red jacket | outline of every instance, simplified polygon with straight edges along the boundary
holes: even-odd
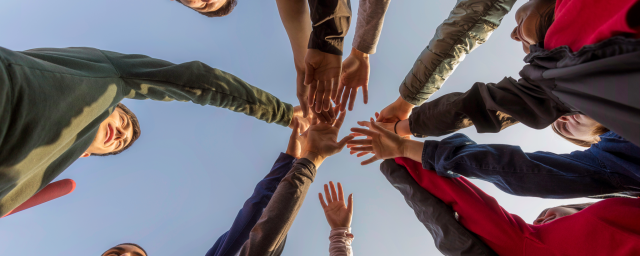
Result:
[[[629,11],[634,4],[639,4],[637,0],[557,0],[555,8],[555,19],[548,31],[545,37],[544,43],[545,49],[549,50],[560,46],[567,45],[574,51],[578,51],[583,46],[597,43],[603,40],[619,35],[626,35],[627,37],[638,38],[640,34],[640,27],[630,28],[626,21],[627,15],[640,15],[629,13]]]
[[[447,178],[438,176],[436,172],[423,169],[421,163],[405,158],[395,158],[397,163],[406,167],[418,184],[453,208],[459,214],[459,222],[474,233],[497,253],[502,256],[515,255],[537,256],[570,255],[582,256],[589,255],[640,255],[640,199],[618,198],[603,200],[575,214],[555,220],[549,223],[535,226],[527,223],[517,215],[511,214],[501,207],[495,199],[487,194],[463,177],[457,178]]]

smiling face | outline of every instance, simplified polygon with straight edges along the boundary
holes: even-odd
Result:
[[[529,47],[539,42],[539,39],[537,35],[538,24],[542,14],[549,8],[553,8],[555,4],[554,1],[544,0],[530,0],[530,1],[521,6],[516,12],[515,17],[517,24],[511,34],[511,38],[516,41],[521,42],[523,47],[524,52],[528,54],[530,52]]]
[[[222,6],[226,4],[227,0],[178,0],[179,2],[192,9],[199,12],[204,13],[213,12],[219,10]]]
[[[106,154],[124,149],[132,141],[133,135],[133,126],[130,118],[121,108],[117,107],[110,116],[100,124],[98,131],[92,143],[81,157],[86,157],[92,154]]]
[[[562,217],[568,216],[577,213],[579,210],[571,208],[563,207],[560,206],[558,207],[551,208],[542,213],[533,223],[533,225],[540,225],[552,222]]]
[[[594,129],[600,125],[598,122],[588,116],[576,114],[571,116],[563,116],[558,119],[552,124],[557,131],[568,138],[589,142],[593,144],[598,142],[598,136],[593,134]]]
[[[138,246],[131,244],[121,244],[111,248],[102,254],[102,256],[147,256],[146,252],[141,248]]]

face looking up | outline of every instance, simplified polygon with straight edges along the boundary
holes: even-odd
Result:
[[[536,219],[533,223],[533,225],[538,225],[545,224],[566,216],[574,214],[578,212],[578,210],[570,208],[564,207],[555,207],[547,210],[541,214],[541,216]]]
[[[177,0],[186,6],[192,9],[202,13],[212,12],[217,10],[221,8],[227,1],[228,0]]]
[[[563,135],[569,138],[580,140],[588,142],[597,143],[598,141],[598,136],[592,134],[593,130],[600,124],[589,116],[576,114],[571,116],[563,116],[558,119],[552,124],[556,129],[559,132]]]
[[[521,42],[523,47],[524,52],[528,54],[530,45],[538,44],[538,39],[536,33],[538,22],[543,12],[552,5],[555,4],[551,1],[545,0],[530,0],[530,1],[521,6],[516,12],[515,17],[517,24],[511,34],[511,38],[516,41]]]
[[[133,134],[133,127],[129,117],[121,108],[117,107],[110,116],[100,124],[98,131],[94,140],[87,150],[79,157],[87,157],[93,154],[106,154],[124,149],[131,141]]]
[[[102,254],[102,256],[147,256],[146,252],[140,247],[132,244],[121,244],[111,248]]]

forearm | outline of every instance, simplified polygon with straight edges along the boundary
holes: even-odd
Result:
[[[257,223],[251,231],[248,241],[243,246],[239,255],[247,256],[262,255],[269,255],[281,244],[289,230],[303,202],[311,183],[312,183],[316,173],[316,167],[312,162],[305,158],[301,158],[295,163],[293,167],[281,182]]]
[[[387,179],[404,197],[408,205],[414,210],[415,214],[418,219],[432,235],[436,247],[443,255],[469,255],[464,252],[481,252],[477,255],[493,256],[497,254],[489,247],[471,232],[463,227],[456,219],[452,208],[420,186],[409,173],[406,168],[400,165],[393,159],[387,159],[380,166],[381,171]],[[451,242],[452,237],[455,237],[456,243]]]
[[[524,153],[519,146],[492,144],[477,144],[462,134],[456,134],[439,141],[425,141],[422,160],[423,168],[437,171],[438,175],[449,177],[459,177],[459,175],[476,178],[492,183],[501,190],[507,193],[520,196],[532,196],[546,198],[572,198],[621,192],[628,189],[618,184],[616,174],[601,168],[596,156],[588,152],[577,151],[571,154],[559,155],[547,152]]]
[[[493,31],[499,26],[502,19],[510,10],[517,0],[482,0],[478,1],[460,0],[456,5],[446,20],[438,27],[428,46],[424,49],[403,81],[400,86],[400,93],[405,100],[415,105],[420,105],[424,102],[434,93],[439,90],[448,77],[452,74],[456,67],[466,55],[488,40]]]
[[[345,227],[343,228],[333,228],[330,233],[330,238],[329,236],[330,243],[329,248],[330,256],[352,256],[352,249],[351,244],[354,237],[351,233],[351,227]]]
[[[503,209],[494,198],[490,196],[463,177],[454,179],[438,176],[434,171],[423,169],[420,163],[404,158],[396,158],[395,161],[399,164],[405,166],[410,174],[419,185],[451,207],[459,214],[459,222],[469,230],[477,235],[500,255],[507,255],[507,252],[521,251],[524,240],[524,233],[528,228],[527,223],[517,216],[513,216]]]
[[[263,211],[270,201],[274,193],[282,179],[291,169],[295,160],[294,157],[284,153],[281,153],[275,162],[270,172],[257,184],[251,197],[245,201],[243,207],[238,213],[231,227],[226,235],[221,236],[211,249],[207,252],[206,256],[217,256],[222,252],[238,252],[249,237],[250,232],[261,216]]]
[[[360,0],[355,34],[352,46],[359,51],[366,54],[375,54],[376,48],[381,32],[383,25],[385,13],[386,13],[390,0]]]
[[[351,10],[350,1],[346,0],[308,0],[313,28],[308,44],[308,49],[316,49],[326,53],[337,55],[342,55],[344,37],[345,37],[349,29],[351,18]]]
[[[276,0],[281,20],[289,38],[294,59],[296,70],[304,70],[304,60],[307,50],[307,46],[312,29],[308,6],[306,0]]]
[[[124,54],[106,51],[102,51],[120,75],[123,86],[122,90],[126,98],[137,99],[150,99],[162,101],[188,101],[201,105],[206,105],[224,108],[249,115],[269,123],[274,122],[285,127],[290,124],[293,113],[293,106],[280,100],[276,97],[265,91],[253,86],[239,78],[233,75],[211,67],[199,61],[194,61],[180,64],[176,64],[142,55]]]
[[[409,140],[405,140],[403,146],[402,144],[403,152],[403,157],[409,158],[413,160],[418,162],[422,162],[422,158],[424,143],[419,141]]]

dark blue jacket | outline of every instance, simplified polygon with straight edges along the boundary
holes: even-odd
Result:
[[[572,198],[608,194],[622,192],[640,192],[640,148],[611,131],[600,136],[600,142],[583,151],[575,151],[569,154],[556,154],[547,152],[524,153],[519,146],[492,144],[479,145],[463,134],[455,134],[440,141],[425,141],[422,158],[422,164],[425,169],[435,170],[440,176],[455,177],[464,176],[468,178],[476,178],[490,182],[503,191],[510,194],[521,196],[532,196],[546,198]]]
[[[237,254],[244,243],[248,240],[250,232],[261,216],[264,209],[271,199],[280,182],[283,178],[291,169],[296,159],[288,154],[281,153],[267,176],[257,184],[253,194],[245,203],[243,207],[239,212],[230,230],[220,236],[211,249],[207,252],[206,256],[232,256]],[[281,247],[285,247],[283,242]]]

